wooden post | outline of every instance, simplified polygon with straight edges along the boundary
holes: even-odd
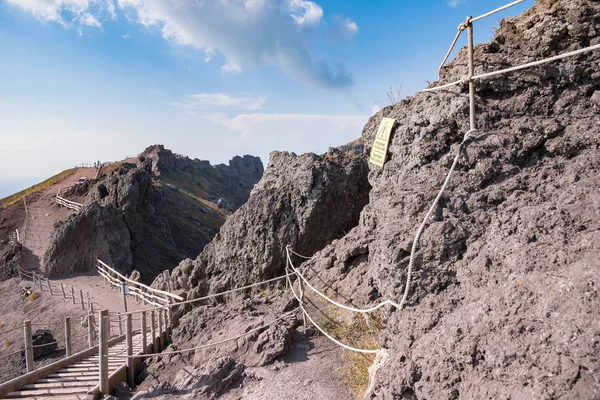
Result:
[[[89,348],[93,347],[94,345],[94,335],[95,331],[94,330],[94,318],[93,313],[89,313],[87,318],[88,322],[88,344]]]
[[[118,323],[119,331],[119,335],[123,335],[123,330],[121,316],[122,315],[118,315]]]
[[[164,314],[162,309],[160,309],[159,311],[158,318],[159,342],[159,346],[160,352],[162,350],[164,345],[163,330],[163,314]]]
[[[108,310],[103,310],[99,312],[99,385],[100,393],[107,395],[111,395],[108,393],[109,387],[109,383],[108,376],[109,378],[108,363],[108,341],[109,333],[108,329],[110,322],[108,314]]]
[[[71,286],[71,293],[72,303],[75,304],[76,304],[76,302],[74,288],[75,287]]]
[[[142,345],[142,351],[144,354],[147,350],[147,339],[146,318],[146,311],[142,311],[141,314],[141,325]]]
[[[80,296],[81,306],[82,310],[85,310],[85,304],[84,300],[83,291],[82,289],[78,290],[80,291]]]
[[[52,288],[50,283],[47,277],[46,279],[46,283],[49,289],[49,291],[51,295],[52,297],[53,295]]]
[[[17,269],[19,278],[20,281],[23,281],[23,276],[22,278],[21,269],[19,265]]]
[[[126,333],[127,355],[128,355],[127,362],[127,375],[129,387],[132,388],[134,387],[134,380],[135,374],[134,365],[133,361],[135,360],[131,357],[133,354],[133,340],[132,319],[132,315],[127,313],[126,320]]]
[[[65,345],[66,357],[68,357],[72,355],[71,336],[71,334],[70,317],[66,317],[65,320]]]
[[[152,342],[153,350],[152,348],[153,353],[156,353],[160,351],[160,349],[158,349],[158,338],[156,334],[156,315],[154,310],[152,310],[151,313],[151,328]]]
[[[61,281],[61,287],[64,300],[65,298],[66,300],[66,294],[64,286],[64,285]]]
[[[87,296],[88,310],[92,315],[94,313],[93,306],[93,304],[90,298],[89,292],[86,292]]]
[[[26,366],[27,372],[31,372],[35,370],[33,351],[32,336],[31,321],[27,319],[24,323],[24,338],[25,348]]]

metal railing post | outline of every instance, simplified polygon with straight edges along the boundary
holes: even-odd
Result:
[[[53,295],[53,293],[51,285],[48,278],[46,278],[46,283],[49,289],[50,294],[51,294],[52,297]]]
[[[144,354],[147,350],[147,338],[146,315],[146,311],[142,311],[141,314],[141,320],[140,324],[141,324],[142,345],[142,351]]]
[[[134,380],[135,374],[134,365],[132,355],[133,357],[133,340],[132,319],[132,315],[128,314],[126,318],[126,334],[127,356],[128,356],[127,361],[127,375],[129,387],[132,388],[134,387]]]
[[[162,309],[160,309],[159,312],[158,319],[159,347],[160,351],[162,350],[164,346],[163,327],[163,323],[164,313]]]
[[[108,390],[109,392],[108,367],[108,340],[109,334],[108,327],[110,323],[108,315],[108,310],[103,310],[99,312],[99,389],[102,394],[109,395]]]
[[[63,297],[64,299],[68,298],[66,296],[65,287],[64,289],[64,285],[61,281],[61,288]]]
[[[71,331],[70,317],[66,317],[65,320],[65,349],[66,357],[68,357],[72,355]]]
[[[121,315],[118,315],[118,321],[119,335],[123,335],[123,329]]]
[[[75,293],[74,288],[75,287],[71,286],[71,293],[72,303],[75,304],[76,304]]]
[[[25,350],[26,366],[27,372],[31,372],[35,370],[33,351],[31,321],[27,319],[24,323],[24,338]]]
[[[470,130],[476,130],[475,115],[475,83],[473,79],[474,73],[474,55],[473,32],[473,24],[471,20],[472,18],[470,15],[467,19],[468,39],[468,49],[469,71],[469,95],[470,117]]]
[[[83,294],[83,290],[81,289],[78,291],[80,292],[80,296],[81,306],[82,310],[85,310],[85,303]]]
[[[94,318],[93,313],[89,313],[87,317],[88,323],[88,347],[91,348],[94,346]]]
[[[152,310],[151,313],[151,330],[152,340],[153,352],[156,353],[160,351],[158,347],[158,338],[156,334],[156,314],[154,310]]]

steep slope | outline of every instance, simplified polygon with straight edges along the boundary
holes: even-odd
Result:
[[[471,141],[419,244],[408,305],[402,310],[386,309],[381,315],[385,328],[379,343],[387,348],[391,359],[378,371],[374,397],[382,399],[533,398],[597,398],[600,393],[600,277],[600,199],[597,192],[600,185],[600,52],[596,51],[476,83],[478,133]],[[342,237],[332,241],[300,268],[315,285],[343,302],[361,307],[387,299],[399,301],[403,294],[412,241],[419,226],[443,182],[469,123],[467,84],[437,93],[420,93],[378,113],[366,124],[362,137],[367,155],[382,117],[396,118],[385,167],[369,166],[370,200],[362,211],[359,224]],[[291,243],[300,253],[313,254],[323,242],[303,248],[294,236],[296,225],[281,223],[281,216],[303,214],[307,203],[291,203],[292,209],[270,207],[266,214],[265,207],[280,198],[297,198],[305,187],[274,185],[263,201],[252,201],[232,216],[215,241],[193,262],[185,261],[175,271],[172,284],[190,289],[190,298],[283,273],[283,261],[272,264],[264,260],[282,260],[284,246]],[[493,42],[475,47],[476,73],[499,69],[600,43],[600,1],[538,0],[531,10],[502,22]],[[250,299],[245,306],[221,308],[219,313],[204,305],[182,316],[175,335],[176,345],[203,343],[203,335],[224,329],[221,322],[265,313],[263,304],[257,312]],[[458,79],[466,74],[466,52],[462,49],[456,59],[443,71],[440,84]],[[331,204],[320,213],[322,230],[344,207]],[[269,166],[266,176],[296,177],[283,164]],[[236,355],[236,349],[215,350],[219,356]],[[313,172],[318,175],[324,166],[316,158]],[[236,321],[229,335],[244,331]],[[199,356],[193,363],[203,365],[208,358]],[[229,261],[221,255],[242,255]],[[275,297],[290,298],[285,291]]]

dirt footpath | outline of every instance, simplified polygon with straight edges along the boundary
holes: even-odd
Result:
[[[59,190],[73,186],[81,176],[89,179],[93,179],[97,172],[95,168],[76,168],[75,173],[54,185],[30,196],[26,199],[27,209],[27,217],[26,226],[21,227],[21,231],[24,232],[23,245],[25,252],[25,259],[23,268],[27,270],[38,270],[43,262],[42,258],[49,245],[52,234],[56,223],[66,220],[74,211],[65,207],[61,206],[56,203],[56,196]]]

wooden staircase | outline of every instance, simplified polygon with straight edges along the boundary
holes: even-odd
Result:
[[[91,398],[88,394],[99,385],[99,357],[97,352],[73,363],[30,384],[23,385],[19,391],[9,393],[0,399],[55,400],[83,400]],[[125,369],[127,365],[127,358],[110,358],[116,355],[122,356],[127,354],[127,346],[125,338],[109,346],[109,374],[113,375],[120,369]],[[133,354],[142,354],[142,334],[133,335]],[[147,339],[151,344],[151,336],[147,334]]]

